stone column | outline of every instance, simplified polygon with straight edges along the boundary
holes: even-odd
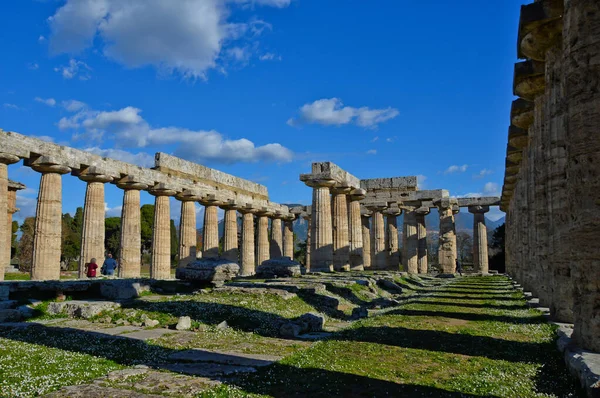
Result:
[[[311,180],[306,182],[307,185],[313,188],[312,205],[312,212],[311,216],[312,220],[311,231],[311,259],[310,268],[311,272],[333,272],[333,249],[332,218],[330,188],[335,184],[335,180]]]
[[[333,266],[335,271],[347,271],[350,269],[349,260],[349,251],[350,253],[349,242],[348,207],[347,196],[352,189],[348,187],[331,187],[332,199],[332,228],[333,250]]]
[[[349,219],[349,245],[350,251],[349,256],[350,270],[355,271],[360,271],[364,270],[363,251],[363,237],[360,200],[364,199],[366,195],[366,191],[362,189],[354,189],[348,197]]]
[[[62,175],[71,171],[69,167],[55,163],[46,163],[43,158],[40,163],[34,164],[30,167],[42,174],[40,184],[36,213],[31,274],[31,280],[56,280],[60,279],[61,239],[62,233]]]
[[[9,154],[0,152],[0,242],[10,242],[11,234],[11,229],[3,229],[7,225],[8,215],[8,165],[19,161],[19,157]],[[10,244],[6,246],[3,244],[0,248],[0,281],[4,280],[5,268],[10,265]],[[6,237],[8,234],[8,240]]]
[[[282,223],[281,214],[275,214],[271,219],[271,228],[270,251],[270,258],[278,258],[283,256],[283,246]]]
[[[404,240],[405,244],[403,250],[403,261],[406,267],[406,271],[409,273],[415,274],[419,272],[418,263],[418,246],[417,223],[415,208],[405,208],[404,211]]]
[[[232,262],[239,263],[238,236],[237,211],[238,206],[232,201],[220,207],[225,210],[224,221],[224,231],[223,252],[222,257]]]
[[[428,271],[428,258],[427,235],[427,231],[425,217],[430,211],[429,207],[421,207],[415,210],[417,230],[417,239],[418,243],[417,258],[418,270],[419,274],[426,274]]]
[[[197,237],[196,214],[196,207],[195,202],[199,200],[201,197],[185,191],[177,195],[177,199],[181,201],[180,229],[179,232],[179,256],[178,267],[185,267],[190,263],[196,260],[197,254]]]
[[[150,272],[150,278],[155,279],[171,279],[171,263],[170,256],[171,252],[170,227],[170,196],[176,195],[176,191],[168,188],[163,184],[159,184],[148,191],[155,197],[155,205],[151,263]]]
[[[203,258],[215,258],[219,257],[219,242],[218,219],[218,207],[220,203],[213,198],[206,197],[201,202],[205,207],[203,234]]]
[[[363,265],[366,270],[372,268],[371,240],[370,221],[370,213],[365,211],[366,212],[361,212],[361,224],[363,243]]]
[[[398,234],[397,217],[401,214],[402,210],[396,207],[388,208],[384,213],[386,217],[387,221],[386,247],[387,253],[387,268],[390,270],[399,270],[400,264],[400,258]]]
[[[9,181],[8,187],[7,206],[7,226],[6,245],[7,249],[6,254],[7,256],[5,265],[9,268],[11,257],[12,235],[12,230],[13,214],[20,210],[16,206],[16,191],[20,190],[26,187],[22,184]],[[0,281],[3,280],[5,269],[0,267]]]
[[[454,274],[456,266],[456,239],[454,221],[454,217],[452,207],[452,203],[450,203],[449,199],[441,199],[437,205],[440,219],[439,246],[438,256],[442,274]]]
[[[475,270],[483,274],[488,274],[488,253],[487,230],[485,223],[485,213],[489,211],[489,206],[469,206],[468,211],[474,215],[473,234],[473,258]]]
[[[385,249],[385,229],[383,213],[382,213],[386,206],[371,206],[367,207],[372,211],[371,240],[371,245],[372,269],[381,270],[387,268],[387,253]]]
[[[294,216],[290,215],[284,219],[283,242],[283,247],[284,251],[283,255],[292,259],[294,259],[294,243],[293,226]]]
[[[305,263],[306,261],[305,267],[307,271],[310,271],[311,257],[311,251],[312,241],[311,237],[312,233],[312,218],[311,214],[306,214],[302,216],[307,222],[307,228],[306,251],[306,256]]]
[[[120,242],[119,265],[118,270],[120,278],[139,278],[141,270],[141,225],[140,202],[140,191],[148,188],[146,184],[140,183],[129,177],[126,177],[118,182],[118,187],[124,190],[121,220],[121,233]]]
[[[256,249],[257,265],[259,266],[265,261],[270,259],[269,231],[268,229],[269,223],[269,216],[272,214],[265,211],[261,211],[257,213],[258,222],[257,237],[257,251]]]
[[[90,167],[80,174],[79,178],[87,183],[84,206],[82,226],[81,247],[79,265],[79,278],[86,278],[86,274],[85,265],[95,258],[98,262],[102,262],[105,256],[105,188],[104,184],[114,179],[94,167]]]
[[[453,218],[452,218],[453,244],[454,261],[455,263],[458,258],[458,251],[457,236],[455,220],[454,216],[459,213],[460,213],[460,207],[456,204],[455,203],[452,207],[452,212]]]
[[[255,257],[255,233],[254,214],[256,210],[246,206],[239,210],[242,215],[242,235],[240,267],[240,276],[250,276],[255,274],[255,268],[256,264]]]

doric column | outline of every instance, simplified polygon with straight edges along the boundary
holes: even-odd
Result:
[[[417,256],[418,272],[421,274],[426,274],[428,271],[428,258],[427,235],[427,231],[425,217],[430,211],[429,207],[421,207],[415,210],[417,230],[417,239],[418,245]]]
[[[416,216],[414,208],[408,208],[404,207],[404,218],[403,222],[404,236],[403,260],[407,272],[415,274],[419,272],[418,263],[418,246],[417,223]]]
[[[311,237],[312,233],[312,215],[310,214],[303,214],[302,216],[307,222],[307,229],[306,250],[305,267],[307,271],[310,271],[311,257],[311,251],[312,241]]]
[[[91,166],[81,172],[79,178],[87,183],[83,214],[81,244],[79,267],[79,278],[86,278],[85,264],[90,262],[93,257],[99,262],[104,260],[105,253],[105,190],[104,184],[114,179],[104,172],[93,166]]]
[[[119,265],[118,270],[120,278],[139,278],[141,270],[141,225],[140,202],[140,191],[148,188],[146,184],[139,183],[130,177],[125,177],[118,182],[117,186],[124,190],[121,220],[121,233],[120,242]]]
[[[0,152],[0,241],[3,245],[0,245],[0,281],[4,280],[4,276],[5,268],[10,264],[10,253],[11,247],[4,244],[4,242],[10,242],[11,234],[11,228],[7,229],[3,228],[7,225],[8,215],[8,165],[19,161],[19,157],[9,154]]]
[[[363,265],[366,270],[372,268],[371,240],[370,221],[371,213],[365,209],[361,209],[361,224],[363,243]]]
[[[256,263],[255,258],[255,234],[254,213],[257,211],[248,205],[238,209],[242,215],[242,234],[240,268],[240,276],[247,276],[254,275]]]
[[[360,271],[364,270],[363,251],[363,236],[361,214],[361,206],[359,201],[365,198],[367,192],[363,189],[356,189],[352,191],[348,197],[349,203],[348,202],[349,214],[348,220],[349,222],[349,245],[350,251],[349,256],[350,270],[355,271]]]
[[[269,231],[268,230],[270,213],[264,209],[260,210],[262,211],[257,212],[257,248],[256,253],[257,261],[257,265],[261,265],[265,261],[270,259]]]
[[[454,216],[459,213],[460,213],[460,207],[456,204],[455,203],[452,207],[452,212],[453,216],[452,221],[453,241],[454,259],[455,264],[458,257],[458,251],[457,236],[455,220]]]
[[[152,254],[150,272],[150,277],[154,279],[171,279],[171,265],[170,256],[171,252],[170,227],[170,196],[176,195],[176,191],[167,187],[162,183],[150,188],[149,193],[155,197],[154,227],[153,228]]]
[[[468,211],[474,215],[473,234],[473,258],[475,270],[484,274],[488,274],[488,253],[487,230],[485,223],[485,213],[489,211],[489,206],[469,206]]]
[[[347,196],[352,189],[348,187],[331,187],[332,201],[332,228],[333,250],[333,262],[334,270],[339,271],[347,271],[350,269],[349,260],[349,254],[350,250],[349,245],[348,205],[347,200]]]
[[[203,258],[215,258],[219,257],[219,242],[218,219],[218,207],[221,203],[212,195],[208,195],[199,202],[205,206],[203,233]]]
[[[310,268],[311,272],[333,272],[333,249],[332,218],[330,188],[335,184],[335,180],[310,180],[305,183],[313,188],[312,203],[312,212],[311,216],[312,220],[311,231],[311,259]]]
[[[383,206],[368,206],[368,209],[372,211],[371,240],[371,245],[372,269],[380,270],[387,268],[387,254],[385,246],[385,225],[382,211],[387,207],[382,205]]]
[[[438,254],[440,267],[443,274],[454,274],[456,266],[455,258],[456,254],[456,241],[454,221],[454,217],[452,207],[453,203],[451,203],[449,199],[445,198],[437,202],[440,220],[439,243],[439,249]]]
[[[70,172],[70,168],[41,157],[30,166],[41,174],[36,213],[31,274],[31,280],[60,280],[61,238],[62,234],[62,179],[61,175]]]
[[[239,263],[238,236],[237,210],[239,206],[235,201],[231,200],[220,207],[225,210],[224,221],[224,231],[223,252],[222,257],[232,262]]]
[[[270,258],[278,258],[283,256],[283,248],[282,221],[281,214],[274,214],[271,219],[271,228],[270,251]]]
[[[283,255],[292,259],[294,259],[294,241],[293,226],[293,222],[295,218],[293,215],[289,215],[284,219],[283,242]]]
[[[17,190],[25,189],[25,185],[15,182],[9,180],[8,184],[7,209],[7,229],[8,233],[6,235],[6,247],[8,248],[6,252],[7,257],[5,262],[6,266],[10,266],[11,255],[12,237],[12,230],[13,214],[20,210],[16,206],[16,194]],[[4,272],[4,268],[0,268],[0,281],[3,280]]]
[[[184,267],[196,260],[197,254],[197,236],[196,213],[196,207],[195,202],[201,199],[199,195],[191,191],[187,190],[178,194],[176,198],[181,201],[180,227],[179,234],[179,256],[178,267]]]
[[[391,270],[399,270],[400,262],[400,258],[398,234],[397,217],[401,214],[402,210],[397,207],[390,207],[384,211],[387,222],[387,231],[385,239],[387,255],[387,268]]]

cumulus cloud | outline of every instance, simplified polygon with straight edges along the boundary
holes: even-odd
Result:
[[[66,79],[71,79],[78,75],[80,80],[89,80],[91,77],[89,73],[92,69],[84,62],[73,59],[70,59],[69,64],[65,66],[55,67],[53,71],[58,72]]]
[[[88,106],[84,103],[80,101],[76,100],[68,100],[66,101],[62,101],[61,104],[62,107],[69,112],[76,112]]]
[[[141,109],[129,106],[115,111],[100,111],[84,108],[70,117],[63,117],[58,123],[60,130],[75,130],[74,138],[95,141],[108,138],[113,139],[116,147],[139,148],[151,147],[162,148],[168,145],[174,145],[174,155],[194,161],[213,161],[222,163],[251,162],[263,161],[270,162],[287,162],[292,160],[294,152],[278,143],[269,143],[258,147],[251,141],[245,138],[235,139],[228,139],[215,130],[194,130],[178,127],[152,127],[141,115]],[[102,156],[115,157],[109,155]]]
[[[498,183],[490,182],[489,182],[485,184],[483,189],[483,193],[488,196],[499,196],[500,192],[500,187]]]
[[[417,175],[417,185],[418,189],[424,189],[425,187],[425,182],[427,179],[428,178],[424,175],[420,174],[421,175]]]
[[[51,107],[53,107],[56,105],[56,101],[54,98],[50,98],[44,99],[39,97],[35,97],[34,100],[37,102],[39,102]]]
[[[493,173],[493,171],[485,168],[478,173],[473,176],[473,177],[477,179],[482,178],[488,175]]]
[[[111,209],[105,201],[105,216],[108,217],[120,217],[122,212],[122,206],[117,206],[112,208]]]
[[[38,191],[28,187],[26,189],[17,191],[16,206],[19,210],[15,217],[17,219],[22,221],[24,218],[35,216],[36,212],[37,204],[37,195]]]
[[[450,174],[457,173],[461,173],[466,171],[468,167],[469,166],[465,164],[461,166],[459,165],[453,165],[449,167],[445,170],[443,174]]]
[[[376,128],[379,124],[396,117],[399,113],[397,109],[389,107],[382,109],[371,109],[367,107],[356,108],[348,106],[344,106],[340,98],[318,99],[312,103],[303,105],[299,111],[299,116],[295,118],[290,118],[286,123],[291,126],[298,126],[303,124],[342,125],[353,123],[359,126],[367,128]]]
[[[263,54],[259,56],[259,60],[264,61],[273,61],[273,60],[277,61],[281,61],[282,59],[282,57],[277,55],[276,54],[267,52],[268,53]]]
[[[239,57],[246,54],[238,50],[231,52],[232,48],[244,48],[239,43],[256,43],[256,37],[269,25],[257,19],[233,22],[228,20],[234,8],[258,6],[284,8],[290,4],[290,0],[154,0],[134,1],[112,0],[68,0],[49,20],[51,30],[50,49],[52,53],[78,53],[94,45],[94,39],[99,38],[100,47],[104,55],[128,67],[151,65],[167,72],[176,72],[186,77],[206,78],[206,72],[223,64],[228,56]]]
[[[369,150],[366,153],[366,154],[371,155],[375,155],[377,154],[377,150],[373,149]]]

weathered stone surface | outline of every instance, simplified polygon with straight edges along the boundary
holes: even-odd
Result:
[[[178,267],[184,267],[197,258],[197,246],[196,211],[196,206],[194,200],[183,200],[181,204],[180,229],[179,234],[179,260]]]
[[[332,224],[332,217],[330,193],[330,188],[336,183],[335,180],[326,180],[310,180],[306,183],[313,187],[311,225],[311,261],[309,266],[310,272],[329,272],[333,271],[333,247]]]
[[[139,297],[141,293],[151,290],[150,289],[149,285],[129,280],[107,280],[100,284],[100,294],[105,298],[113,300],[124,300]]]
[[[257,267],[256,273],[258,277],[266,278],[281,277],[297,277],[301,275],[302,271],[300,263],[297,262],[288,257],[280,257],[264,261],[261,265]]]
[[[191,318],[188,316],[183,316],[178,318],[178,321],[175,327],[176,330],[187,330],[191,329]]]
[[[378,285],[387,290],[393,292],[397,294],[402,294],[403,290],[402,287],[395,283],[394,281],[385,279],[379,279],[377,282]]]
[[[316,313],[306,313],[299,317],[298,321],[306,325],[306,330],[301,330],[304,332],[318,332],[322,331],[325,324],[325,318],[323,315]]]
[[[177,193],[171,189],[159,187],[161,188],[151,190],[150,193],[156,196],[155,201],[155,207],[153,233],[152,248],[152,255],[150,273],[151,278],[156,279],[167,279],[171,278],[170,263],[170,254],[171,250],[170,237],[170,197]]]
[[[20,321],[22,317],[22,313],[18,310],[14,309],[2,309],[4,310],[0,310],[0,323],[9,322],[16,322]]]
[[[279,333],[281,337],[292,338],[294,338],[298,336],[301,332],[301,326],[297,324],[292,322],[287,322],[289,323],[284,323],[280,328]]]
[[[176,362],[185,362],[189,363],[198,362],[204,362],[215,363],[239,366],[256,367],[260,367],[269,365],[281,359],[282,358],[278,356],[255,354],[249,354],[233,352],[210,351],[199,349],[190,349],[188,350],[180,351],[173,354],[169,355],[168,360]]]
[[[242,221],[242,240],[241,263],[240,276],[249,276],[255,274],[255,255],[254,218],[253,211],[249,210],[242,211],[243,216]]]
[[[239,272],[239,264],[224,259],[216,258],[202,258],[190,263],[186,268],[178,268],[176,271],[176,278],[178,279],[202,282],[221,282],[233,279]]]
[[[109,311],[120,307],[120,303],[105,301],[90,301],[72,300],[74,301],[54,302],[49,302],[47,312],[52,315],[56,315],[63,314],[75,318],[81,318],[88,319],[99,314],[103,311]]]

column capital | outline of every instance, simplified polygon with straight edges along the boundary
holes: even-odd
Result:
[[[63,164],[57,159],[53,157],[45,156],[41,156],[36,159],[32,161],[29,161],[29,166],[36,171],[43,173],[48,173],[65,174],[70,172],[71,168]]]
[[[144,190],[148,188],[148,185],[140,182],[135,179],[134,177],[130,176],[125,176],[117,181],[116,185],[120,188],[126,190]]]
[[[2,152],[0,152],[0,163],[8,165],[11,164],[17,163],[20,159],[18,156]]]
[[[8,191],[16,191],[25,189],[27,187],[23,184],[15,181],[9,180],[8,181]]]
[[[247,203],[244,205],[239,207],[239,208],[236,210],[242,214],[255,214],[257,211],[258,210],[249,203]]]
[[[355,189],[354,189],[349,193],[348,198],[349,201],[359,201],[365,199],[367,191],[363,189],[359,188]]]
[[[164,183],[159,183],[150,188],[149,189],[148,191],[151,195],[156,196],[173,196],[177,194],[177,191],[171,187]]]
[[[239,210],[241,207],[241,203],[234,199],[228,199],[228,200],[221,203],[219,205],[220,208],[226,210]]]
[[[306,175],[301,175],[301,181],[305,182],[306,185],[313,188],[330,188],[334,186],[337,182],[335,180],[327,179],[314,179],[310,178],[302,179],[302,177]]]
[[[402,209],[398,207],[390,207],[383,211],[383,214],[387,216],[398,216],[402,214]]]
[[[386,209],[388,208],[388,204],[384,202],[380,202],[382,203],[373,203],[365,204],[365,207],[372,212],[382,212]]]
[[[489,212],[489,206],[485,206],[477,205],[475,206],[468,206],[468,211],[471,213],[476,214],[483,214]]]
[[[435,206],[436,206],[440,209],[448,209],[452,208],[453,205],[457,205],[458,201],[454,198],[442,198],[435,201],[434,202]]]
[[[430,208],[428,207],[423,207],[423,206],[416,209],[415,208],[415,213],[419,216],[424,216],[429,214],[430,212]]]
[[[352,190],[352,188],[348,186],[333,186],[331,189],[331,193],[336,195],[343,194],[348,195]]]
[[[452,213],[454,214],[458,214],[460,211],[460,207],[457,205],[453,205],[452,208]]]
[[[90,166],[80,172],[78,178],[88,183],[93,182],[99,182],[104,183],[111,182],[114,178],[106,174],[106,172],[100,169],[95,166]]]
[[[205,206],[220,206],[224,204],[225,202],[219,198],[214,194],[206,194],[199,199],[198,202]]]

